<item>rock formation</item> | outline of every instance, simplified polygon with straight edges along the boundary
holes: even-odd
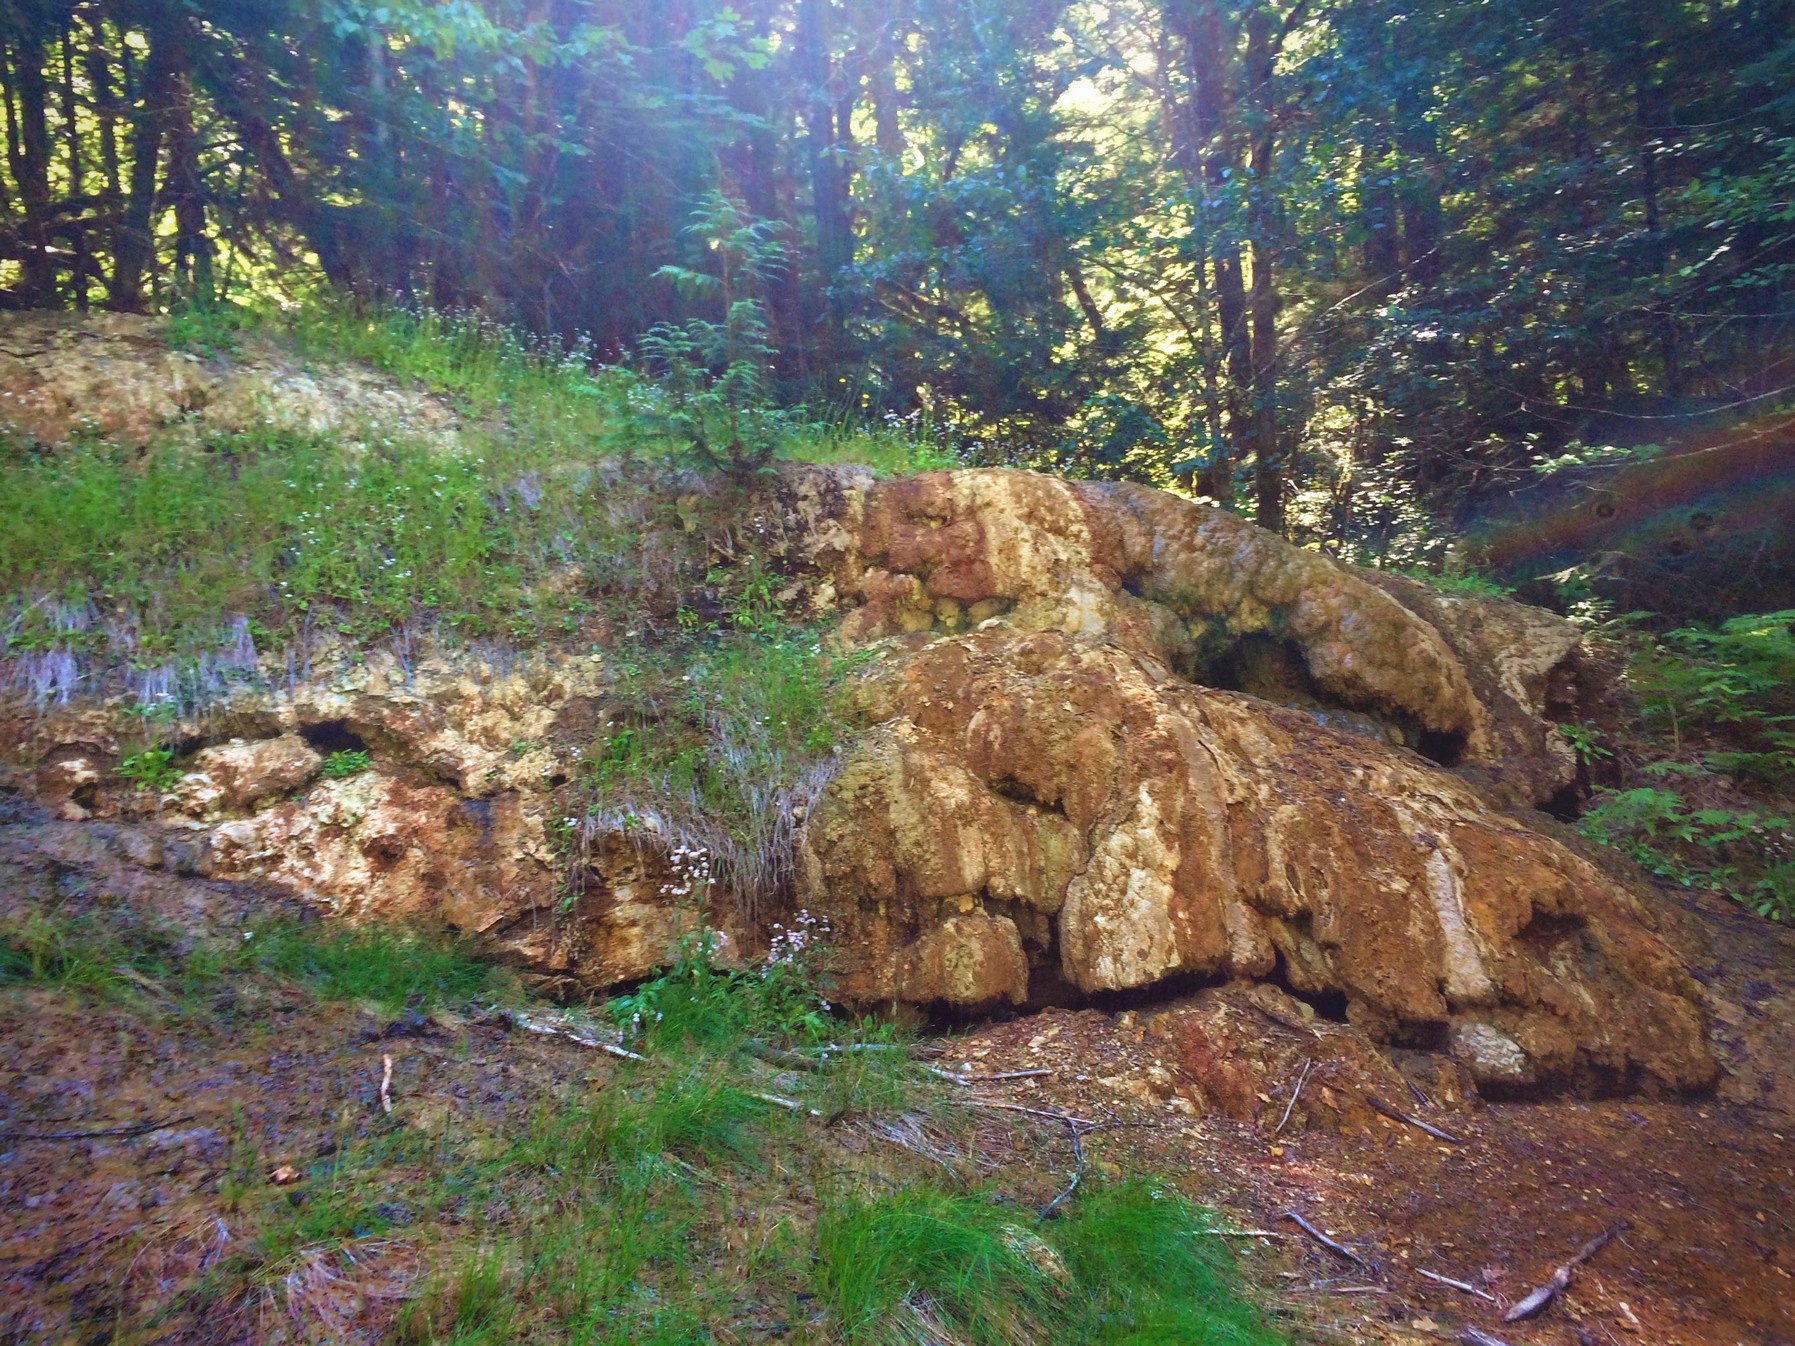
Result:
[[[1544,803],[1571,783],[1575,762],[1547,719],[1553,702],[1574,697],[1576,631],[1551,617],[1494,600],[1437,599],[1419,585],[1382,585],[1221,513],[1146,488],[1070,483],[1014,472],[964,472],[888,481],[799,478],[789,499],[848,640],[888,639],[893,650],[861,692],[869,728],[814,811],[804,841],[805,902],[834,924],[845,994],[865,999],[989,1006],[1144,990],[1188,979],[1270,979],[1345,1014],[1379,1040],[1451,1046],[1484,1085],[1518,1087],[1575,1076],[1688,1088],[1712,1081],[1696,989],[1638,899],[1577,855],[1498,810],[1496,801]]]
[[[878,651],[856,691],[865,726],[810,812],[799,843],[797,901],[828,919],[843,999],[976,1009],[1177,993],[1208,982],[1270,982],[1377,1041],[1451,1051],[1483,1086],[1704,1087],[1714,1078],[1697,988],[1656,926],[1654,905],[1516,816],[1567,796],[1577,765],[1554,721],[1573,718],[1584,671],[1577,630],[1547,613],[1342,566],[1218,511],[1152,489],[978,470],[882,481],[859,469],[790,468],[746,504],[790,581],[786,599],[834,622],[840,642]],[[603,987],[650,972],[691,920],[667,835],[581,832],[560,815],[581,752],[603,741],[610,681],[603,652],[534,656],[506,670],[450,659],[346,661],[341,675],[247,698],[195,730],[182,779],[159,795],[135,792],[112,773],[124,750],[115,716],[91,705],[13,721],[11,786],[66,820],[138,818],[171,839],[142,862],[282,886],[349,920],[438,916],[542,975]],[[371,771],[326,779],[324,755],[349,746],[371,754]]]

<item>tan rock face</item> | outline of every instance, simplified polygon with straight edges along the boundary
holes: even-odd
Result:
[[[1636,900],[1577,856],[1490,808],[1471,787],[1415,755],[1321,726],[1310,715],[1185,682],[1118,644],[1090,635],[998,627],[930,642],[868,685],[868,715],[877,721],[812,816],[803,851],[806,905],[827,914],[842,954],[843,995],[869,1000],[958,1001],[955,966],[986,961],[984,930],[999,920],[1015,927],[1030,970],[1025,996],[1039,1001],[1153,987],[1177,976],[1276,980],[1319,1002],[1341,999],[1351,1020],[1382,1040],[1477,1046],[1507,1039],[1526,1059],[1521,1074],[1498,1050],[1462,1051],[1471,1070],[1497,1086],[1577,1076],[1698,1088],[1714,1077],[1694,987],[1671,950],[1645,929]]]
[[[44,445],[57,445],[86,434],[136,448],[197,437],[198,432],[239,432],[268,427],[315,434],[361,434],[373,425],[401,428],[435,438],[454,433],[455,419],[444,404],[364,369],[346,366],[321,371],[299,365],[289,356],[254,342],[227,358],[207,359],[168,347],[166,321],[133,315],[28,312],[0,315],[0,422]]]
[[[182,807],[200,815],[216,810],[240,810],[268,797],[293,791],[306,784],[322,765],[323,759],[301,738],[290,733],[273,739],[251,742],[236,738],[226,744],[205,749],[195,756],[192,769],[174,791]]]

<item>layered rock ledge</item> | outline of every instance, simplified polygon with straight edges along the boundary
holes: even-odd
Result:
[[[1210,982],[1270,982],[1380,1042],[1450,1050],[1485,1087],[1703,1088],[1715,1079],[1698,988],[1661,932],[1658,905],[1522,819],[1575,793],[1576,758],[1556,728],[1591,690],[1577,629],[1542,611],[1342,566],[1223,513],[1152,489],[978,469],[883,481],[860,469],[788,468],[745,505],[789,581],[786,599],[832,621],[840,642],[878,652],[856,692],[865,726],[812,806],[798,841],[796,902],[829,919],[843,997],[962,1011],[1179,993]],[[157,803],[165,840],[139,858],[215,877],[280,884],[350,920],[439,915],[533,970],[597,988],[647,974],[684,926],[663,838],[641,830],[595,836],[570,885],[558,835],[567,746],[600,738],[610,673],[599,654],[536,659],[506,670],[369,658],[333,681],[271,692],[220,717],[185,777]],[[77,707],[12,733],[12,786],[68,820],[115,818],[133,808],[110,778],[121,746],[105,712]],[[374,769],[346,779],[320,779],[323,753],[350,743],[369,749]]]

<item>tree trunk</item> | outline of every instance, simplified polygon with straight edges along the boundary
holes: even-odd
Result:
[[[43,17],[37,4],[18,5],[10,45],[12,81],[17,90],[18,184],[23,210],[23,238],[24,244],[22,302],[29,306],[49,306],[56,302],[56,268],[51,246],[51,202],[49,175],[51,151],[47,112],[49,90],[44,68],[48,53]]]
[[[178,57],[172,49],[167,25],[153,25],[141,92],[132,115],[131,173],[122,221],[114,246],[114,268],[108,295],[108,308],[121,312],[144,311],[143,279],[153,255],[157,178],[166,118],[173,103]]]
[[[1277,227],[1273,177],[1277,128],[1272,86],[1275,53],[1272,44],[1272,16],[1266,9],[1256,7],[1247,19],[1247,99],[1252,111],[1252,140],[1249,161],[1252,191],[1253,254],[1251,300],[1252,325],[1249,433],[1244,447],[1252,454],[1254,465],[1256,520],[1264,528],[1281,532],[1284,525],[1284,467],[1277,401],[1279,364],[1277,320],[1281,304],[1275,285],[1274,258]]]
[[[817,237],[817,260],[823,286],[828,293],[824,343],[831,355],[823,363],[830,364],[839,345],[845,315],[837,287],[838,276],[851,260],[851,233],[843,184],[844,170],[837,152],[831,54],[832,0],[799,0],[796,39],[797,70],[802,119],[805,125]]]

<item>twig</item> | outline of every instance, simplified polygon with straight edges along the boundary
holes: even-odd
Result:
[[[1469,1283],[1448,1277],[1425,1269],[1417,1268],[1417,1274],[1429,1280],[1481,1298],[1491,1302],[1500,1302],[1495,1296]]]
[[[981,1099],[961,1100],[962,1106],[978,1109],[1006,1111],[1041,1117],[1056,1121],[1075,1124],[1088,1129],[1096,1129],[1098,1124],[1088,1119],[1079,1118],[1063,1112]]]
[[[1055,1074],[1054,1069],[1040,1068],[979,1075],[968,1075],[956,1077],[969,1084],[977,1084],[1051,1076]]]
[[[157,1122],[144,1122],[117,1127],[80,1131],[40,1132],[10,1132],[0,1133],[0,1141],[57,1141],[109,1137],[132,1138],[171,1128],[193,1120],[192,1116],[188,1115]]]
[[[1630,1222],[1623,1220],[1590,1240],[1569,1260],[1555,1270],[1551,1278],[1508,1309],[1502,1319],[1510,1323],[1530,1317],[1542,1311],[1561,1293],[1569,1287],[1575,1268],[1591,1259],[1616,1237],[1630,1228]]]
[[[393,1071],[393,1060],[391,1054],[385,1054],[382,1059],[383,1067],[379,1090],[379,1098],[383,1113],[390,1115],[393,1108],[391,1093],[391,1087]]]
[[[1430,1109],[1435,1105],[1426,1093],[1422,1091],[1406,1073],[1399,1066],[1395,1068],[1399,1076],[1417,1103],[1424,1108]]]
[[[748,1095],[765,1103],[783,1108],[796,1114],[821,1118],[824,1114],[816,1109],[807,1107],[797,1101],[769,1093],[755,1092]]]
[[[1474,1327],[1467,1327],[1462,1330],[1458,1340],[1461,1346],[1511,1346],[1505,1340],[1494,1336]]]
[[[1291,1115],[1294,1107],[1299,1098],[1307,1078],[1313,1067],[1313,1058],[1306,1058],[1278,1127],[1274,1131],[1274,1136],[1281,1134]]]
[[[744,1048],[749,1054],[770,1063],[812,1072],[820,1071],[823,1067],[820,1061],[793,1051],[774,1047],[758,1039],[749,1038],[745,1041]]]
[[[1373,1110],[1390,1119],[1410,1126],[1447,1143],[1461,1145],[1465,1143],[1462,1139],[1431,1125],[1426,1122],[1391,1107],[1372,1095],[1366,1095],[1366,1101]]]
[[[1080,1183],[1084,1167],[1084,1153],[1081,1136],[1081,1130],[1074,1119],[1068,1118],[1067,1123],[1074,1159],[1074,1171],[1066,1188],[1054,1197],[1040,1212],[1039,1218],[1044,1220],[1052,1216],[1056,1209],[1073,1195]]]
[[[1292,1221],[1312,1239],[1331,1252],[1359,1266],[1368,1266],[1364,1260],[1342,1244],[1329,1237],[1294,1210],[1286,1210],[1281,1217]]]
[[[1272,1239],[1284,1239],[1290,1237],[1282,1232],[1260,1229],[1235,1230],[1231,1229],[1208,1229],[1201,1232],[1216,1236],[1225,1237],[1254,1237]]]

